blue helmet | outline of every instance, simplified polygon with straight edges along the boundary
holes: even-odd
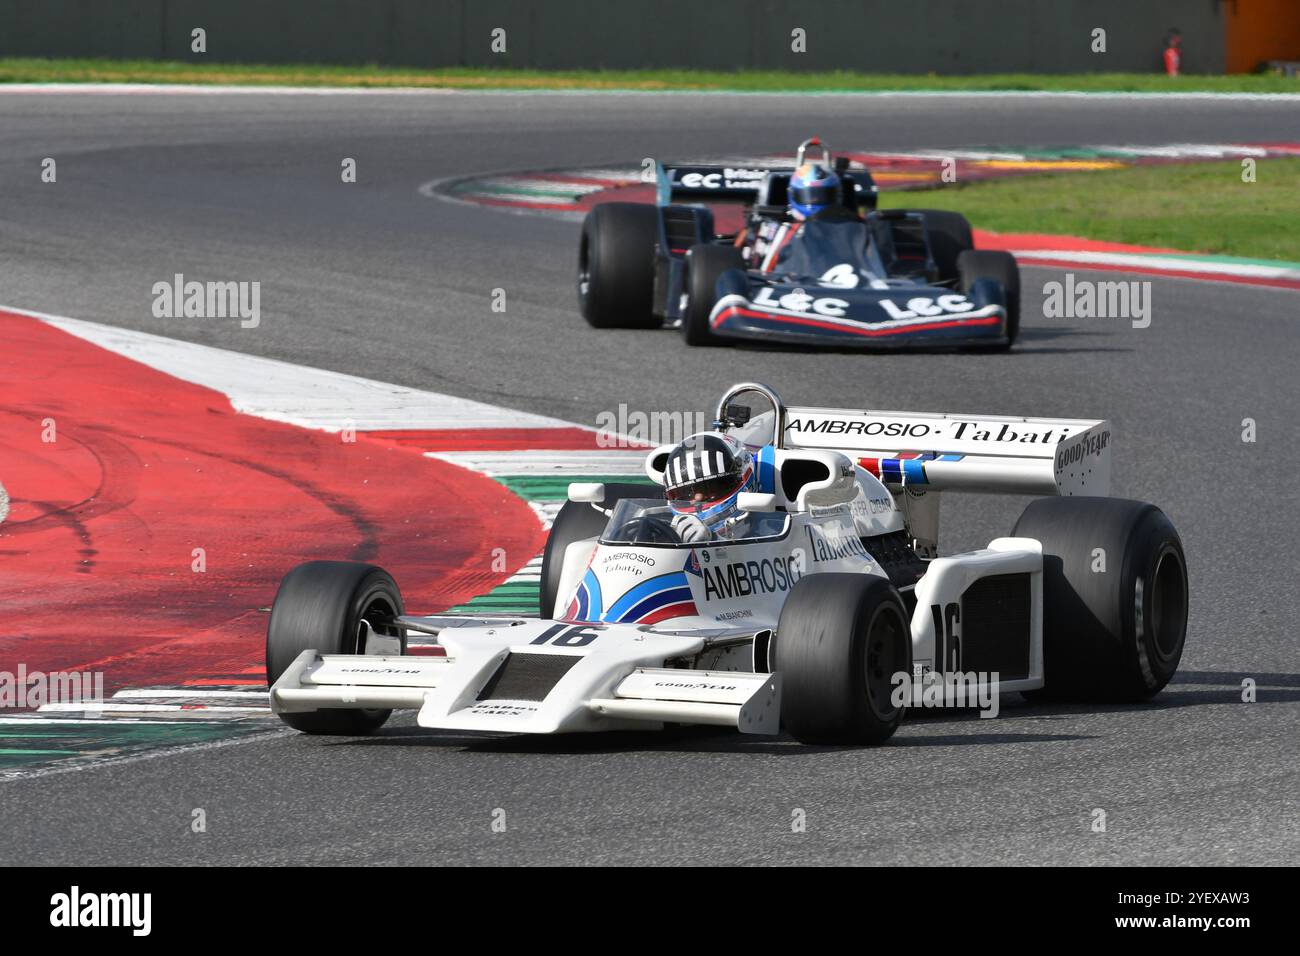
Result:
[[[755,486],[755,472],[752,453],[733,436],[710,432],[689,436],[670,452],[665,467],[665,495],[674,513],[695,515],[714,532],[719,531],[733,515],[738,514],[738,496],[743,491],[752,491]]]
[[[798,167],[792,175],[788,186],[788,205],[793,216],[798,219],[807,219],[827,208],[842,203],[842,186],[839,177],[831,170],[821,164],[809,163]]]

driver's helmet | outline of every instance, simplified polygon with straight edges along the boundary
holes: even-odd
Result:
[[[732,436],[713,432],[706,432],[689,436],[669,452],[664,473],[666,498],[674,513],[695,515],[714,532],[721,530],[729,518],[738,513],[737,501],[740,492],[753,490],[755,485],[755,469],[752,455],[745,445]]]
[[[839,175],[819,163],[807,163],[798,167],[792,175],[788,187],[788,204],[791,215],[796,219],[808,219],[825,209],[840,204],[842,200],[842,186]]]

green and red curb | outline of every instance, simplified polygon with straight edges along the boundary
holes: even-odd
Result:
[[[1039,234],[997,233],[975,229],[976,244],[981,248],[1011,251],[1021,265],[1084,271],[1116,271],[1125,273],[1232,283],[1296,290],[1300,290],[1300,263],[1217,255],[1199,254],[1074,237]]]

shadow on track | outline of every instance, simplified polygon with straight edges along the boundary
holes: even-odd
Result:
[[[964,728],[983,720],[975,709],[911,710],[899,734],[881,748],[801,744],[789,737],[751,737],[711,727],[677,726],[658,731],[631,731],[540,736],[436,731],[409,725],[390,725],[372,737],[345,738],[311,738],[318,747],[410,747],[451,748],[486,754],[517,754],[590,755],[649,752],[768,755],[785,757],[813,756],[830,752],[886,750],[895,747],[996,746],[1069,742],[1100,739],[1100,733],[958,732],[914,733],[948,723]],[[997,721],[1041,720],[1060,721],[1097,715],[1166,711],[1178,708],[1240,704],[1241,679],[1255,679],[1259,704],[1300,702],[1300,674],[1191,671],[1179,673],[1167,689],[1148,702],[1111,704],[1082,701],[1031,701],[1014,694],[1004,695]],[[1191,689],[1214,686],[1223,689]]]
[[[1097,330],[1034,327],[1021,329],[1014,349],[1008,351],[992,348],[971,347],[925,347],[917,346],[886,348],[850,347],[835,347],[831,345],[809,345],[742,339],[727,340],[716,348],[742,352],[776,354],[809,354],[878,356],[891,355],[922,356],[933,355],[1006,355],[1029,354],[1041,355],[1095,353],[1129,353],[1135,351],[1132,347],[1101,345],[1056,346],[1040,345],[1062,339],[1075,340],[1084,337],[1110,336],[1114,333]],[[656,330],[648,334],[679,333],[677,329],[665,326],[662,331]],[[620,336],[626,336],[626,332],[620,330]]]
[[[902,732],[882,747],[869,747],[801,744],[786,735],[776,738],[752,737],[706,727],[681,727],[649,732],[617,732],[544,736],[516,735],[500,736],[442,733],[414,727],[389,728],[372,737],[321,742],[325,746],[457,748],[469,752],[501,754],[601,755],[605,754],[648,753],[756,754],[785,757],[812,756],[826,753],[883,751],[895,747],[963,746],[968,745],[997,746],[1037,743],[1060,743],[1094,738],[1072,734],[1020,733],[929,734],[913,735]]]

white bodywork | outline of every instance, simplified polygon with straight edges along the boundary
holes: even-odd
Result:
[[[729,673],[663,668],[664,659],[698,655],[706,646],[705,636],[655,634],[632,626],[570,625],[557,632],[553,621],[478,622],[434,617],[421,620],[438,630],[445,657],[334,655],[324,657],[305,651],[275,684],[271,697],[275,712],[312,711],[324,706],[417,709],[420,726],[468,730],[537,733],[631,728],[665,720],[734,726],[757,733],[776,733],[779,719],[779,678],[774,674]],[[507,657],[519,659],[555,658],[566,669],[541,700],[497,697],[488,686]]]
[[[784,408],[769,388],[734,386],[719,405],[720,421],[731,397],[754,392],[772,397],[774,409],[767,423],[760,414],[730,431],[777,439],[769,460],[779,476],[786,465],[814,478],[791,488],[779,479],[774,503],[785,517],[781,532],[743,541],[713,541],[699,545],[614,543],[594,538],[570,543],[564,553],[557,601],[549,619],[491,619],[442,616],[402,618],[408,629],[435,635],[446,657],[393,656],[396,642],[367,633],[366,655],[325,656],[305,651],[271,687],[271,707],[278,713],[334,708],[414,708],[423,727],[483,731],[545,733],[643,728],[673,722],[722,725],[768,735],[779,730],[780,674],[769,672],[769,650],[779,635],[781,611],[794,584],[805,575],[833,571],[890,577],[868,547],[874,541],[907,539],[928,563],[917,580],[899,586],[911,610],[913,677],[954,673],[967,661],[1014,660],[1017,665],[991,688],[997,693],[1042,687],[1042,548],[1035,539],[1001,538],[974,552],[932,558],[938,531],[937,492],[947,489],[1036,494],[1107,494],[1111,430],[1106,422]],[[1007,638],[964,618],[963,594],[990,577],[1016,584],[1016,636]],[[575,484],[571,497],[596,508],[601,489]],[[662,482],[658,449],[647,457],[647,474]],[[968,623],[990,646],[963,646]]]

